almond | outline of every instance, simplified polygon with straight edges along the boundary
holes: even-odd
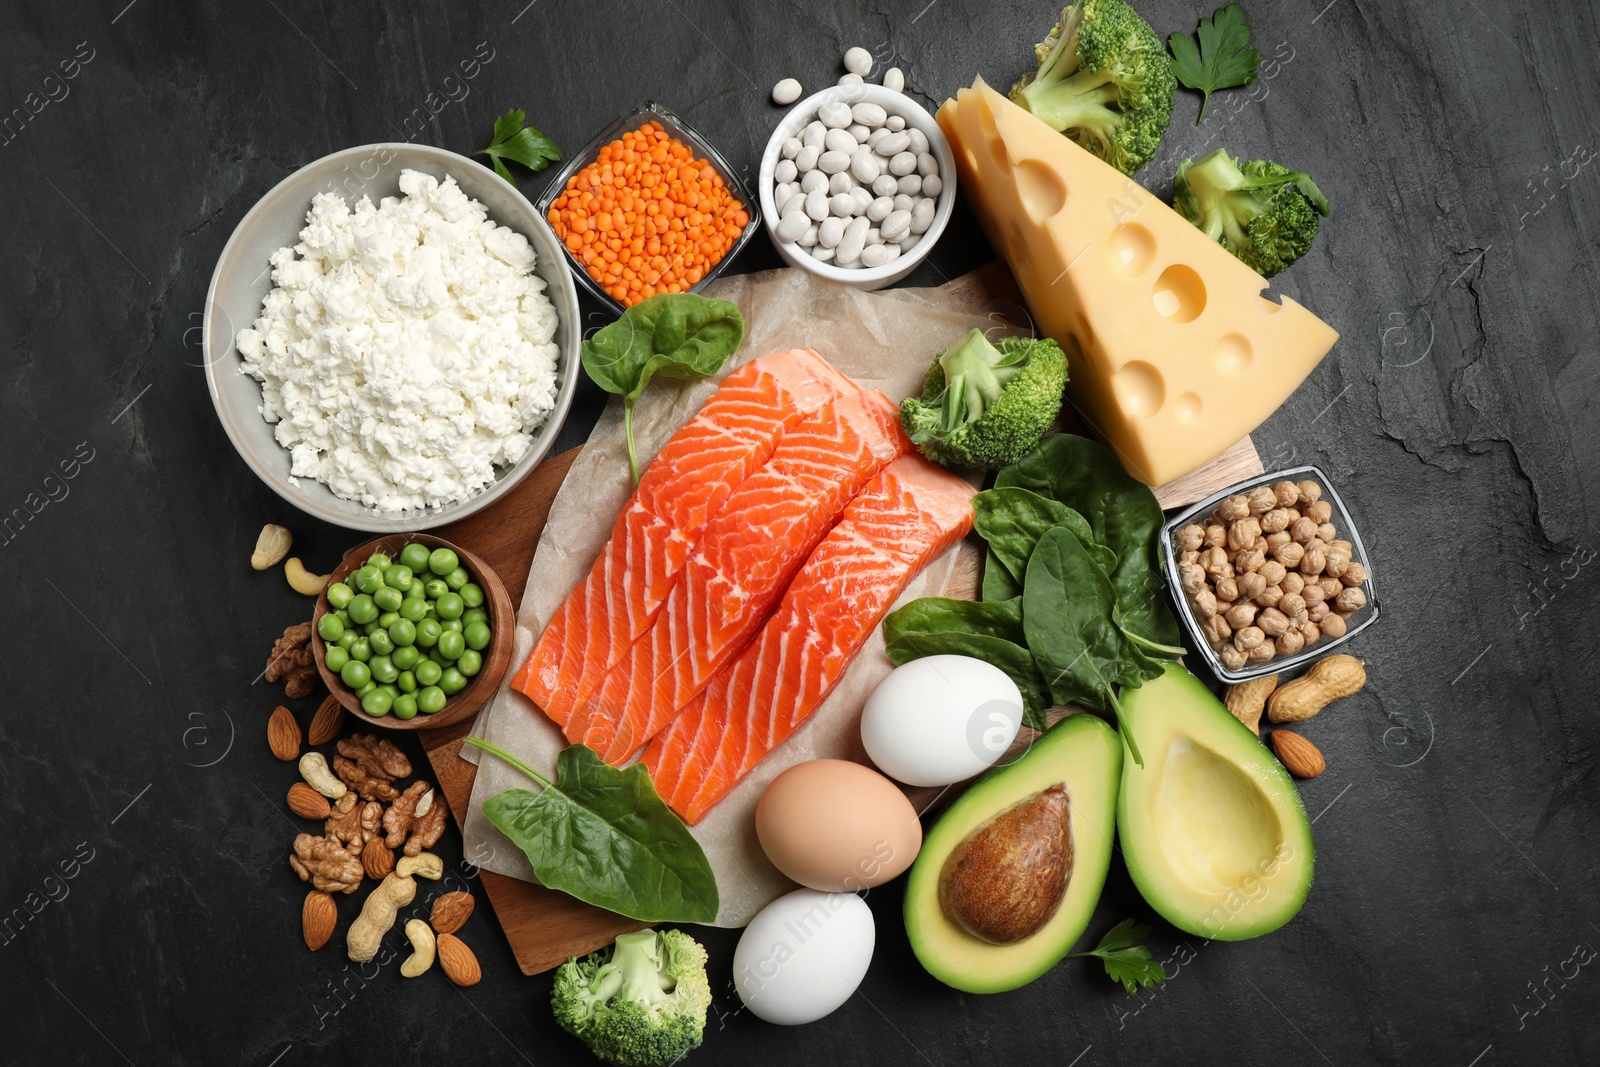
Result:
[[[1280,761],[1291,774],[1302,779],[1310,779],[1319,776],[1326,768],[1325,758],[1317,747],[1312,742],[1301,735],[1282,729],[1271,731],[1270,737],[1275,752]]]
[[[290,709],[280,705],[274,711],[267,722],[267,741],[272,752],[280,761],[293,761],[299,758],[302,736],[300,728]]]
[[[457,986],[466,987],[477,984],[482,978],[481,966],[473,953],[460,939],[449,933],[440,933],[437,938],[436,950],[438,960],[447,977]]]
[[[287,804],[291,811],[304,818],[319,820],[327,819],[331,812],[331,807],[328,799],[304,782],[295,782],[289,789],[287,795]]]
[[[442,895],[434,901],[430,914],[430,924],[438,934],[452,934],[463,926],[474,910],[475,900],[470,893],[462,891],[454,891]]]
[[[367,875],[375,879],[381,879],[394,870],[395,862],[393,851],[380,840],[367,841],[361,852],[361,862]]]
[[[314,746],[322,745],[332,741],[338,734],[345,718],[345,710],[336,697],[329,695],[318,708],[311,721],[308,730],[308,743]]]
[[[337,924],[337,905],[327,892],[313,891],[307,894],[302,909],[302,926],[305,943],[311,951],[316,951],[328,942]]]

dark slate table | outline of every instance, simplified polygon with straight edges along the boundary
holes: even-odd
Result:
[[[404,137],[467,152],[486,142],[496,114],[515,106],[569,149],[646,96],[676,107],[739,165],[754,168],[777,114],[766,93],[784,75],[816,88],[837,78],[842,49],[859,43],[906,70],[910,91],[933,104],[980,74],[1009,85],[1056,14],[1049,3],[906,0],[812,4],[515,0],[447,4],[6,0],[0,106],[11,118],[0,151],[6,209],[0,319],[5,348],[0,508],[30,510],[3,538],[7,696],[1,716],[0,1064],[582,1063],[584,1050],[551,1024],[548,977],[521,977],[484,901],[464,932],[486,970],[475,989],[383,976],[333,993],[339,950],[307,955],[296,918],[305,888],[287,872],[282,770],[263,745],[263,720],[282,692],[252,684],[274,635],[304,612],[304,600],[243,565],[263,521],[290,524],[307,559],[333,561],[352,536],[298,515],[252,477],[219,428],[203,383],[197,328],[213,263],[238,218],[284,174],[334,149]],[[1336,206],[1315,249],[1277,284],[1342,331],[1336,351],[1256,436],[1268,466],[1319,463],[1360,515],[1387,617],[1355,650],[1370,662],[1369,689],[1309,726],[1330,770],[1302,788],[1319,844],[1317,885],[1290,926],[1257,942],[1205,944],[1159,923],[1152,943],[1175,974],[1163,989],[1131,999],[1084,960],[1067,963],[1018,993],[959,996],[920,970],[903,935],[899,884],[871,893],[880,941],[860,993],[824,1022],[783,1030],[741,1013],[729,979],[735,932],[708,931],[716,1011],[696,1063],[1579,1064],[1600,1055],[1600,885],[1594,857],[1600,434],[1596,430],[1600,191],[1595,5],[1256,0],[1248,4],[1266,65],[1254,98],[1224,93],[1196,129],[1196,96],[1182,92],[1167,148],[1195,155],[1217,144],[1311,170]],[[965,209],[911,284],[934,284],[993,258]],[[1091,933],[1129,915],[1153,918],[1117,862]],[[1158,29],[1188,29],[1212,5],[1143,0]],[[582,442],[600,401],[586,386],[559,445]],[[464,99],[445,98],[459,61],[488,52]],[[778,265],[759,235],[737,269]],[[462,858],[453,829],[438,849],[453,864]],[[1140,179],[1167,196],[1168,172]]]

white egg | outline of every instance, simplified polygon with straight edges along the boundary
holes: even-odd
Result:
[[[913,786],[944,786],[972,777],[994,764],[1005,752],[1020,729],[1023,713],[1022,695],[1007,673],[977,658],[955,655],[934,655],[906,663],[892,671],[872,693],[864,706],[861,724],[862,742],[871,760],[889,777]]]
[[[763,1020],[780,1025],[796,1025],[816,1021],[831,1013],[852,996],[867,972],[875,944],[875,926],[871,911],[861,898],[852,893],[827,893],[802,888],[777,899],[756,915],[739,939],[733,962],[735,986],[746,1007]]]

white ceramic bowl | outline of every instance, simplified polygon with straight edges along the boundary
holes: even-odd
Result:
[[[933,116],[907,95],[874,84],[831,86],[798,102],[780,121],[765,150],[757,185],[765,226],[781,257],[790,264],[815,275],[871,291],[896,283],[911,273],[928,255],[949,221],[955,200],[957,182],[954,158],[948,142]],[[815,117],[822,103],[837,99],[848,104],[871,103],[884,107],[889,114],[903,116],[909,129],[916,128],[928,138],[930,150],[938,159],[942,184],[932,224],[913,249],[880,267],[843,268],[819,261],[794,242],[781,241],[777,234],[778,213],[774,198],[774,173],[784,141],[799,134]]]
[[[490,505],[532,471],[551,447],[567,414],[579,375],[580,334],[575,282],[552,231],[525,196],[491,170],[468,158],[432,146],[381,142],[343,150],[309,163],[282,180],[244,215],[220,255],[206,298],[202,337],[207,384],[221,423],[241,457],[270,488],[307,514],[342,527],[380,533],[428,529],[461,519]],[[240,359],[234,345],[238,330],[252,325],[271,286],[268,257],[280,247],[296,244],[315,194],[334,191],[352,203],[367,195],[376,203],[385,196],[399,196],[399,174],[408,168],[442,178],[448,173],[468,196],[486,205],[490,219],[527,237],[537,255],[536,273],[547,282],[546,293],[558,313],[558,389],[555,406],[535,435],[529,451],[515,464],[500,470],[494,483],[467,499],[436,508],[383,512],[334,495],[325,485],[310,478],[290,479],[291,458],[260,414],[261,383],[240,371]]]

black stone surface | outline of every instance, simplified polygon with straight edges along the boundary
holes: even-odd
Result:
[[[752,173],[778,111],[766,97],[778,77],[831,83],[843,48],[859,43],[903,68],[916,96],[937,103],[977,74],[1008,85],[1055,16],[1050,3],[964,0],[780,3],[701,0],[318,4],[309,0],[4,2],[0,185],[4,190],[0,512],[29,511],[0,542],[7,605],[0,733],[0,1064],[549,1064],[587,1059],[548,1015],[549,978],[520,976],[484,899],[464,932],[486,975],[463,993],[441,978],[346,980],[338,945],[309,956],[297,933],[302,887],[284,863],[296,825],[279,802],[293,772],[266,752],[262,723],[281,692],[253,682],[275,635],[306,608],[280,581],[243,565],[263,521],[288,524],[308,560],[334,561],[352,534],[310,522],[259,484],[229,446],[205,393],[197,328],[213,263],[235,223],[260,195],[299,165],[345,146],[406,137],[466,152],[486,142],[496,114],[515,106],[569,148],[646,96],[670,104]],[[1600,182],[1595,5],[1253,0],[1248,6],[1266,65],[1254,95],[1221,93],[1198,129],[1196,96],[1182,92],[1164,160],[1142,179],[1165,196],[1171,161],[1218,145],[1311,170],[1336,206],[1315,249],[1277,284],[1343,332],[1335,352],[1256,436],[1269,466],[1319,463],[1360,518],[1387,616],[1354,650],[1369,661],[1370,687],[1304,729],[1328,756],[1329,772],[1301,787],[1318,843],[1316,887],[1297,920],[1257,942],[1204,944],[1157,921],[1117,861],[1090,935],[1129,915],[1156,922],[1153,945],[1175,975],[1161,991],[1129,998],[1086,961],[1069,961],[1023,991],[985,998],[952,993],[919,969],[902,932],[899,883],[870,893],[879,946],[861,991],[825,1022],[784,1030],[742,1015],[730,983],[734,932],[708,931],[717,1010],[695,1063],[918,1063],[1577,1064],[1600,1057],[1600,885],[1595,862],[1597,519]],[[936,284],[992,257],[964,209],[912,284]],[[429,117],[428,95],[482,46],[494,51],[466,94]],[[1160,31],[1188,30],[1211,5],[1148,0],[1139,5]],[[585,387],[560,447],[583,440],[600,399]],[[762,235],[736,266],[749,271],[778,264]],[[453,865],[462,857],[453,829],[438,848]]]

